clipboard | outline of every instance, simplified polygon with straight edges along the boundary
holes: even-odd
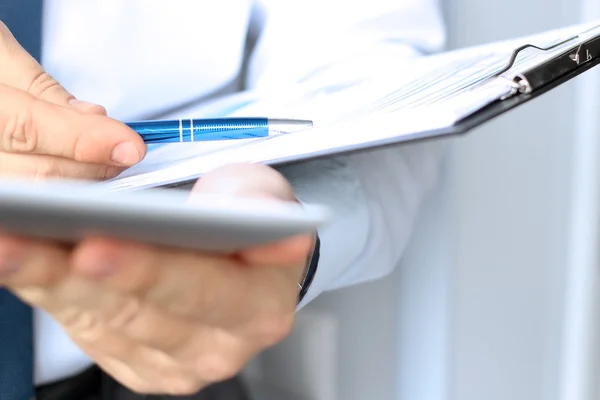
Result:
[[[600,33],[581,43],[575,45],[544,63],[522,72],[512,83],[515,87],[513,92],[508,98],[501,98],[497,101],[463,119],[458,121],[449,133],[464,134],[488,121],[532,100],[575,78],[594,67],[600,64]],[[529,44],[516,49],[505,69],[496,75],[498,77],[510,69],[522,51],[529,48],[534,48],[540,51],[548,51],[577,38],[576,36],[548,48],[542,48]]]
[[[433,129],[406,133],[390,138],[336,149],[332,151],[315,152],[309,155],[294,155],[279,159],[265,161],[268,165],[281,166],[304,161],[308,159],[314,159],[374,150],[390,146],[419,142],[466,134],[478,127],[510,111],[515,108],[525,104],[568,82],[600,64],[600,24],[589,27],[577,34],[546,47],[540,47],[533,44],[522,45],[513,50],[504,68],[487,79],[501,79],[503,74],[511,70],[521,54],[530,48],[539,52],[549,52],[573,42],[573,44],[544,62],[519,71],[513,80],[503,79],[511,88],[510,93],[499,97],[492,102],[444,127]],[[584,36],[590,32],[596,32],[588,37]]]
[[[493,70],[474,82],[457,89],[456,93],[433,94],[433,98],[450,98],[446,104],[450,105],[464,93],[475,93],[483,87],[493,87],[497,90],[480,102],[476,101],[460,111],[441,119],[439,124],[422,124],[428,117],[443,108],[423,108],[425,114],[415,117],[418,107],[394,110],[374,113],[367,118],[352,118],[325,124],[315,123],[313,129],[263,138],[212,154],[203,153],[172,165],[117,178],[101,184],[107,189],[113,191],[146,189],[158,186],[167,187],[186,185],[213,169],[227,163],[262,163],[276,167],[321,158],[344,155],[468,133],[483,124],[558,87],[600,64],[600,22],[588,24],[568,27],[524,38],[489,44],[480,47],[503,45]],[[404,84],[392,81],[390,90],[403,92],[397,98],[419,95],[419,86],[409,81],[410,93],[406,94]],[[451,56],[455,53],[465,54],[478,49],[474,47],[423,57],[418,61],[424,61],[421,66],[438,56]],[[393,103],[384,93],[378,104]],[[310,118],[310,115],[288,115],[293,118]],[[429,75],[421,75],[413,79],[427,80]],[[374,128],[382,131],[381,136],[373,135]],[[364,107],[378,109],[368,102]],[[244,106],[236,112],[244,114]]]

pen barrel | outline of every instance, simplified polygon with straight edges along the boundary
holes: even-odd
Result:
[[[216,118],[212,119],[187,119],[164,121],[153,121],[131,122],[126,124],[135,131],[143,138],[144,142],[149,144],[156,143],[162,143],[229,140],[250,139],[264,137],[269,135],[269,122],[267,118]]]

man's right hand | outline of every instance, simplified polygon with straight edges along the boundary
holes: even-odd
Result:
[[[106,110],[102,107],[77,100],[41,67],[19,44],[6,26],[0,21],[0,176],[15,176],[33,179],[48,178],[103,179],[115,176],[125,168],[138,163],[145,155],[146,147],[139,135],[124,124],[106,116]]]

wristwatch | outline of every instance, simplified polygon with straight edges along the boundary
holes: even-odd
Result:
[[[310,254],[307,260],[306,266],[301,278],[298,284],[299,291],[298,300],[298,304],[302,301],[309,289],[313,280],[315,275],[318,268],[318,264],[320,255],[320,240],[317,231],[314,235],[313,247]]]

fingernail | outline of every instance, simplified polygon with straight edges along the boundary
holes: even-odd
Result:
[[[98,105],[88,102],[76,99],[72,99],[68,101],[73,106],[78,109],[83,110],[89,109],[94,107],[98,107]]]
[[[112,161],[123,166],[132,166],[136,164],[140,161],[141,157],[140,153],[134,144],[130,142],[123,142],[117,145],[116,145],[112,152],[111,157]]]

